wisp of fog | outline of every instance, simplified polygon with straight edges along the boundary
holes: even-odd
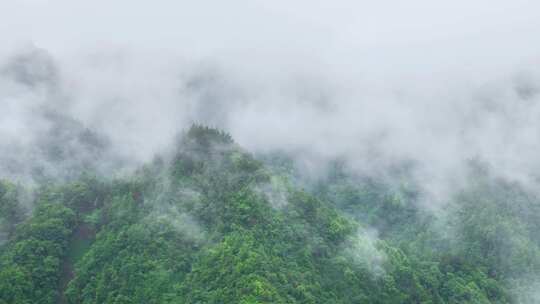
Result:
[[[540,89],[538,65],[540,61],[540,4],[529,1],[456,1],[444,4],[418,0],[403,3],[356,1],[325,2],[243,1],[228,3],[163,1],[159,4],[126,1],[81,3],[69,1],[26,0],[18,2],[7,1],[0,4],[1,17],[6,26],[1,29],[0,120],[1,175],[21,176],[33,170],[20,165],[39,161],[48,175],[64,175],[70,164],[54,165],[55,152],[50,150],[52,139],[69,146],[70,156],[88,165],[98,158],[103,169],[126,168],[150,159],[169,145],[177,132],[194,122],[215,126],[230,132],[241,145],[253,152],[283,151],[299,156],[313,175],[322,170],[321,164],[330,159],[345,158],[355,170],[364,174],[378,174],[403,163],[414,163],[414,176],[430,195],[432,205],[458,186],[468,160],[478,159],[489,166],[493,174],[537,189],[540,144]],[[90,143],[98,143],[99,149],[87,149]]]

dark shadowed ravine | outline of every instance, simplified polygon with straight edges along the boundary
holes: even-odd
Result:
[[[66,257],[61,261],[61,273],[59,283],[58,304],[67,304],[68,302],[64,294],[70,281],[75,277],[75,264],[84,254],[90,247],[95,237],[95,231],[93,227],[86,223],[83,222],[78,225],[72,235]]]

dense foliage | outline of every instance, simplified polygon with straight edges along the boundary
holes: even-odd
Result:
[[[291,161],[278,157],[265,157],[263,162],[241,149],[228,134],[206,127],[194,126],[179,138],[174,154],[156,159],[129,177],[110,179],[84,174],[72,182],[46,183],[35,189],[33,196],[22,195],[25,189],[7,182],[0,182],[0,230],[6,240],[0,247],[0,303],[340,303],[534,303],[531,281],[540,270],[540,203],[518,186],[491,178],[482,170],[472,171],[470,185],[460,192],[444,210],[436,213],[420,207],[421,193],[412,185],[401,182],[397,184],[350,175],[339,162],[318,180],[301,181]],[[24,205],[32,205],[32,212],[27,217]]]

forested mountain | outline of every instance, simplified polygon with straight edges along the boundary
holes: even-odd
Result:
[[[488,168],[472,163],[467,187],[451,198],[451,202],[437,213],[420,206],[421,191],[402,174],[400,182],[357,176],[347,171],[346,166],[337,160],[320,178],[304,180],[291,158],[281,155],[254,156],[237,145],[229,135],[220,130],[194,125],[179,137],[172,152],[158,157],[129,176],[115,177],[103,176],[85,167],[78,178],[47,181],[31,187],[4,179],[0,185],[0,303],[116,303],[433,303],[536,303],[535,287],[540,269],[540,200],[517,185],[490,177]]]

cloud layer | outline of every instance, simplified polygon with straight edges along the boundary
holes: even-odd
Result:
[[[535,185],[540,162],[537,157],[540,147],[539,64],[540,60],[539,21],[540,5],[526,1],[456,1],[440,6],[428,1],[410,1],[405,4],[385,1],[375,4],[363,1],[272,3],[249,1],[221,4],[204,1],[195,3],[164,1],[159,5],[127,1],[80,3],[60,0],[52,1],[27,0],[15,3],[6,2],[0,5],[2,18],[8,26],[0,30],[4,48],[0,52],[2,61],[0,130],[4,175],[10,164],[41,157],[30,147],[43,146],[45,135],[57,129],[81,130],[54,135],[67,144],[71,156],[89,162],[100,153],[106,153],[113,163],[137,163],[147,160],[169,145],[176,133],[195,121],[227,129],[241,145],[255,152],[282,150],[299,155],[316,170],[321,161],[344,156],[360,173],[379,174],[391,167],[405,163],[414,163],[414,176],[435,196],[444,197],[458,182],[469,159],[479,159],[491,167],[495,174],[531,185]],[[101,135],[105,152],[92,151],[88,156],[81,135],[87,128]]]

